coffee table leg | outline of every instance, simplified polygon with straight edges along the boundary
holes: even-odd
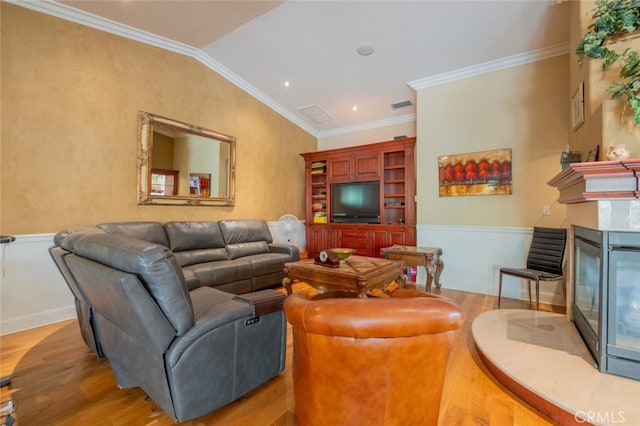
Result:
[[[358,298],[368,298],[367,294],[366,293],[366,282],[360,281],[358,281],[357,285],[358,289],[357,294],[358,294]]]
[[[287,295],[291,295],[292,293],[291,279],[287,278],[289,277],[284,277],[282,280],[282,284],[285,289],[286,289],[287,293]]]

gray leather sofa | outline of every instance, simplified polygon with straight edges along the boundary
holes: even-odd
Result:
[[[163,225],[153,222],[113,223],[61,232],[54,239],[55,245],[50,248],[51,255],[75,296],[82,336],[93,352],[108,359],[120,387],[139,386],[164,410],[176,420],[183,421],[208,413],[242,396],[283,371],[286,347],[286,323],[281,308],[284,294],[265,288],[282,282],[284,263],[298,259],[297,247],[273,244],[266,222],[253,220],[214,222],[170,222]]]
[[[98,228],[106,232],[126,235],[163,245],[173,252],[184,274],[189,291],[204,285],[237,294],[247,293],[280,284],[284,275],[284,263],[299,260],[299,250],[293,245],[275,243],[265,220],[250,220],[194,221],[174,221],[163,224],[156,222],[124,222],[99,224]]]

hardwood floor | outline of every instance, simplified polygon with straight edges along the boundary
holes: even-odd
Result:
[[[107,360],[97,360],[89,351],[82,340],[76,319],[0,337],[0,376],[11,374],[13,384],[0,390],[0,401],[12,400],[16,406],[16,426],[25,425],[173,425],[172,419],[146,399],[146,395],[140,388],[118,389]],[[497,308],[497,297],[442,289],[441,294],[456,301],[465,311],[465,323],[455,342],[448,368],[440,412],[440,425],[551,425],[552,423],[509,392],[488,372],[478,357],[471,334],[471,323],[480,313]],[[230,425],[273,426],[296,425],[291,368],[291,336],[289,332],[286,369],[281,375],[237,401],[210,414],[182,424],[187,425]],[[529,303],[503,298],[502,308],[529,308]],[[563,312],[564,308],[541,305],[541,310]]]

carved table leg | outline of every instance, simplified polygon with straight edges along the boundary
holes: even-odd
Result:
[[[292,281],[288,277],[284,277],[282,280],[282,284],[285,289],[286,289],[287,293],[287,295],[291,295],[292,293],[292,287],[291,285]]]
[[[427,278],[426,283],[425,290],[428,294],[432,292],[432,285],[434,278],[432,270],[433,269],[429,266],[425,268],[427,273]]]
[[[444,264],[442,260],[438,257],[437,258],[435,270],[435,284],[437,289],[441,288],[440,276],[444,268]]]
[[[357,284],[357,294],[358,298],[367,298],[366,286],[366,282],[364,281],[358,281]]]

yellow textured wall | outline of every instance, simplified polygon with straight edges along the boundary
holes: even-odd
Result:
[[[316,139],[197,61],[181,55],[8,4],[1,3],[1,56],[2,54],[1,111],[1,232],[11,234],[50,233],[69,227],[109,221],[140,220],[215,220],[227,218],[262,218],[273,221],[286,212],[304,217],[304,163],[298,153],[316,150]],[[136,165],[139,109],[204,127],[237,137],[236,207],[138,206],[136,194]]]
[[[521,227],[542,226],[559,226],[565,220],[565,206],[555,204],[557,190],[547,185],[548,180],[561,171],[560,154],[568,140],[569,119],[568,84],[568,54],[557,57],[420,90],[418,96],[417,132],[418,138],[417,161],[418,224]],[[509,195],[491,195],[438,197],[438,156],[498,149],[512,148],[513,193]],[[541,216],[544,205],[552,207],[550,216]]]

